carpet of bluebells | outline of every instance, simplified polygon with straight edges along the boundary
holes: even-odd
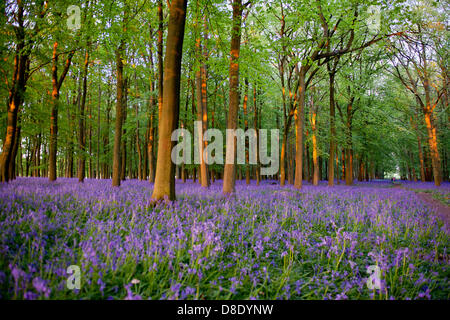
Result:
[[[74,179],[59,178],[54,184],[43,178],[19,178],[11,183],[0,185],[0,299],[450,299],[449,273],[449,230],[412,190],[395,187],[388,182],[359,183],[350,187],[340,185],[330,189],[324,181],[318,186],[305,185],[300,191],[290,186],[281,187],[271,181],[262,181],[261,186],[238,181],[235,196],[224,197],[221,192],[221,181],[217,181],[206,191],[197,184],[177,182],[177,201],[152,207],[150,200],[153,186],[145,181],[125,180],[120,188],[112,188],[110,180],[87,180],[81,185]],[[67,267],[78,264],[81,271],[81,289],[67,289]],[[369,289],[367,268],[372,265],[380,266],[381,274],[381,289]],[[438,189],[448,196],[450,189],[448,182]],[[431,183],[417,183],[419,189],[433,188]],[[414,183],[408,183],[408,188],[414,188]]]

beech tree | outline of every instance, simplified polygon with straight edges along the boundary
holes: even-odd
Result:
[[[164,85],[163,101],[159,126],[158,154],[157,159],[155,183],[152,198],[155,201],[163,200],[165,196],[170,200],[175,200],[175,180],[174,171],[175,167],[171,160],[171,153],[174,143],[171,139],[172,132],[176,129],[179,115],[180,84],[181,68],[182,51],[187,4],[187,0],[172,0],[169,11],[168,33],[166,43],[166,55],[164,59]]]

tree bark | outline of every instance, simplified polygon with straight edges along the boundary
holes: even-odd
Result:
[[[352,185],[353,183],[353,161],[352,138],[352,124],[353,108],[353,104],[354,98],[351,98],[350,102],[347,106],[347,112],[346,131],[346,135],[347,139],[346,144],[346,156],[345,175],[346,185]]]
[[[101,127],[101,116],[100,112],[101,102],[101,93],[102,95],[100,82],[99,81],[98,88],[98,96],[97,115],[97,149],[96,170],[96,178],[100,180],[100,147]]]
[[[85,163],[86,141],[86,132],[85,110],[87,90],[87,79],[89,59],[89,52],[86,48],[84,65],[83,84],[83,89],[80,106],[79,132],[79,138],[80,156],[78,168],[78,181],[83,184],[85,175]]]
[[[313,102],[313,98],[311,98],[311,125],[312,133],[311,131],[312,137],[312,145],[313,151],[312,149],[313,157],[313,180],[312,182],[314,186],[318,186],[320,179],[320,174],[318,158],[317,136],[317,128],[316,124],[317,120],[317,108],[314,104]]]
[[[335,88],[334,90],[335,73],[330,71],[329,76],[329,91],[330,98],[329,96],[330,102],[330,147],[328,169],[328,186],[334,186],[334,164],[336,149],[336,138],[335,115],[335,107],[334,94]]]
[[[229,85],[230,85],[229,98],[229,109],[227,121],[227,129],[235,130],[237,126],[237,116],[239,105],[239,61],[241,38],[242,8],[242,0],[233,0],[233,21],[230,58]],[[223,185],[223,194],[229,194],[235,191],[235,169],[236,147],[236,138],[227,138],[227,146],[226,151],[227,155],[226,159],[232,159],[232,163],[225,163]]]
[[[139,107],[137,101],[135,104],[136,130],[136,134],[135,132],[136,138],[136,145],[138,156],[138,162],[137,166],[138,172],[138,176],[139,180],[143,180],[142,162],[142,158],[141,145],[139,133],[139,124],[140,126],[138,115],[139,117]],[[135,98],[138,98],[139,96],[137,82],[136,71],[134,75],[135,79]]]
[[[432,165],[433,175],[435,186],[441,186],[440,161],[440,157],[439,153],[437,140],[436,127],[434,123],[433,115],[430,108],[428,106],[424,111],[425,122],[427,130],[428,138],[428,142],[430,150]]]
[[[170,200],[175,200],[175,178],[174,174],[175,167],[171,159],[171,152],[175,142],[171,140],[172,132],[175,130],[178,123],[179,111],[180,89],[181,65],[185,23],[187,0],[172,0],[170,7],[165,61],[164,70],[164,91],[163,102],[159,124],[158,152],[155,183],[152,197],[153,201],[163,200],[165,196]]]
[[[206,188],[210,185],[209,178],[208,167],[204,155],[204,151],[207,145],[203,139],[204,132],[207,130],[207,94],[206,67],[202,58],[202,48],[200,31],[198,26],[199,18],[197,15],[196,20],[196,40],[195,45],[197,65],[195,74],[197,105],[197,121],[201,122],[201,125],[198,129],[198,150],[200,162],[200,172],[199,181],[202,187]]]
[[[253,98],[254,118],[254,129],[256,133],[256,146],[255,151],[257,155],[256,158],[256,162],[257,162],[255,170],[256,176],[256,185],[258,186],[260,183],[261,178],[260,173],[260,168],[259,147],[259,135],[258,116],[257,95],[256,85],[253,85]]]
[[[122,128],[121,153],[121,159],[120,178],[123,182],[126,178],[127,172],[126,174],[127,164],[127,147],[126,130],[124,127],[125,122],[126,123],[127,116],[127,112],[128,90],[128,80],[125,76],[123,88],[122,115]]]
[[[17,131],[17,121],[19,109],[23,102],[23,96],[25,92],[28,75],[29,65],[29,53],[25,48],[25,34],[23,17],[24,13],[24,6],[22,2],[18,2],[18,6],[17,23],[18,23],[16,35],[17,39],[14,61],[13,73],[11,86],[8,93],[7,110],[7,123],[6,136],[3,143],[2,152],[0,156],[0,182],[8,182],[11,178],[9,175],[9,169],[11,161],[15,161],[12,156],[13,152],[13,144],[15,140],[15,135]]]
[[[248,118],[247,111],[248,95],[248,91],[249,83],[247,77],[244,82],[245,82],[245,88],[244,90],[245,92],[243,104],[244,120],[244,124],[245,132],[247,132],[248,128]],[[249,185],[250,183],[250,174],[249,153],[249,144],[247,139],[245,139],[245,157],[246,161],[245,170],[246,184]]]
[[[296,144],[295,163],[296,161],[295,174],[294,187],[298,189],[302,188],[303,161],[303,127],[304,109],[306,92],[306,80],[305,82],[306,74],[308,69],[308,65],[303,65],[300,69],[298,77],[299,81],[299,102],[295,112],[296,112],[295,118],[296,136]]]
[[[116,83],[117,88],[116,99],[116,108],[115,131],[114,141],[113,158],[112,187],[119,187],[121,181],[120,176],[121,170],[121,153],[120,151],[121,147],[122,131],[123,95],[124,80],[123,79],[123,65],[122,58],[124,47],[124,41],[122,40],[116,52]]]

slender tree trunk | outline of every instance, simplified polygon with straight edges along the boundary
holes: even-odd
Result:
[[[52,102],[51,117],[50,126],[50,143],[49,166],[49,181],[55,181],[57,177],[56,168],[57,139],[58,129],[58,107],[59,97],[58,78],[57,71],[58,57],[57,52],[58,42],[55,42],[53,47],[52,68],[52,86],[53,88],[51,100]]]
[[[236,130],[237,124],[237,116],[239,105],[239,59],[241,39],[242,7],[242,0],[233,0],[233,21],[231,45],[230,60],[230,78],[229,105],[229,109],[227,123],[227,129]],[[231,163],[225,163],[223,185],[223,194],[229,194],[235,191],[235,168],[236,146],[236,137],[227,137],[226,159],[233,162]]]
[[[122,42],[116,51],[116,77],[117,81],[116,106],[115,133],[114,140],[113,161],[112,184],[113,187],[119,187],[121,181],[120,177],[121,169],[121,150],[122,131],[123,97],[123,90],[124,85],[123,74],[123,64],[122,59],[124,47],[124,41],[120,41]]]
[[[109,136],[110,132],[110,124],[111,118],[110,120],[111,112],[111,101],[110,96],[109,85],[108,84],[107,96],[107,100],[106,119],[106,131],[103,138],[104,142],[104,154],[106,158],[103,165],[104,168],[103,173],[103,178],[110,178],[109,160],[109,156],[108,158],[110,148],[109,146],[110,140]]]
[[[123,111],[122,112],[122,138],[121,145],[122,143],[121,150],[121,172],[120,177],[121,181],[125,181],[127,174],[126,170],[127,168],[127,148],[126,129],[124,128],[124,124],[125,124],[127,119],[127,115],[128,89],[128,80],[125,76],[123,89],[124,91],[122,106]]]
[[[67,118],[69,126],[69,138],[67,152],[67,162],[66,177],[71,178],[73,177],[74,159],[73,161],[74,151],[74,142],[75,138],[74,137],[74,123],[73,125],[75,113],[74,111],[71,115],[70,108],[67,108]],[[73,99],[72,106],[76,106],[77,104],[75,99]],[[68,104],[69,106],[69,102],[68,100]]]
[[[97,179],[100,179],[100,147],[101,127],[101,116],[100,112],[101,102],[101,86],[99,81],[98,88],[98,98],[97,117],[97,147],[96,176]]]
[[[420,132],[418,129],[416,122],[411,117],[410,120],[416,132],[417,139],[418,143],[418,152],[419,156],[420,172],[420,178],[422,182],[425,182],[426,181],[425,177],[424,158],[423,154],[422,147]]]
[[[339,165],[339,154],[337,146],[335,146],[335,159],[336,177],[337,183],[339,186],[340,182]]]
[[[196,25],[197,25],[196,30],[197,35],[195,47],[197,59],[197,68],[195,76],[197,103],[197,121],[201,122],[202,125],[198,128],[198,150],[200,162],[200,172],[199,181],[202,187],[209,187],[208,167],[204,155],[204,150],[206,147],[203,137],[204,133],[207,129],[207,91],[206,72],[206,68],[202,59],[202,49],[200,32],[198,25],[199,21],[197,16]]]
[[[353,99],[352,97],[350,102],[347,106],[347,115],[346,130],[347,130],[346,134],[347,138],[346,145],[346,160],[345,173],[346,185],[352,185],[353,183],[353,162],[352,139],[352,121],[353,107],[353,103],[354,97]]]
[[[328,185],[333,187],[334,183],[334,164],[336,148],[336,137],[335,116],[335,112],[334,89],[334,77],[335,77],[334,73],[329,73],[330,108],[330,151],[328,167]]]
[[[139,113],[139,107],[137,103],[135,103],[135,107],[136,127],[136,134],[135,132],[136,138],[136,144],[138,156],[138,162],[137,166],[138,172],[138,176],[139,180],[143,180],[142,163],[142,158],[141,145],[139,134],[139,117],[138,119]],[[135,79],[135,98],[138,98],[139,96],[137,82],[136,71],[134,75]]]
[[[155,166],[154,145],[154,139],[155,141],[154,132],[154,106],[152,106],[151,109],[150,121],[149,134],[148,148],[147,153],[148,151],[149,181],[150,183],[154,183],[155,179]]]
[[[158,39],[157,46],[158,68],[158,105],[159,115],[158,113],[159,118],[157,119],[161,119],[161,115],[163,102],[163,87],[164,89],[163,82],[164,78],[163,61],[163,0],[158,0]]]
[[[247,132],[248,128],[247,104],[248,102],[248,91],[249,83],[247,77],[245,80],[245,88],[244,90],[245,92],[243,104],[244,118],[244,124],[245,132]],[[249,185],[250,183],[250,174],[249,153],[249,144],[247,138],[245,141],[245,151],[246,163],[245,170],[246,184]]]
[[[296,110],[295,122],[296,132],[296,153],[295,158],[296,162],[294,187],[298,189],[302,188],[303,159],[303,127],[304,109],[306,92],[306,84],[305,77],[306,79],[307,66],[302,66],[300,69],[298,79],[299,77],[299,103]]]
[[[280,186],[284,186],[285,185],[286,175],[286,159],[287,149],[286,151],[287,144],[288,124],[286,123],[284,125],[283,132],[280,162]],[[287,120],[285,117],[285,123]]]
[[[53,46],[52,65],[52,107],[51,111],[50,132],[50,143],[49,166],[49,180],[54,182],[57,178],[56,166],[57,160],[57,146],[58,124],[58,110],[60,90],[62,83],[64,80],[70,67],[71,62],[74,52],[75,51],[70,52],[64,68],[62,73],[59,79],[58,78],[57,68],[58,62],[58,52],[57,54],[58,43],[56,40]]]
[[[88,106],[88,111],[89,115],[88,117],[89,121],[88,126],[88,132],[89,142],[88,146],[89,160],[89,169],[88,171],[90,180],[93,176],[93,172],[92,157],[92,111],[91,96],[89,93]]]
[[[258,116],[257,95],[256,85],[254,85],[253,88],[253,98],[254,118],[254,129],[256,133],[256,146],[255,151],[257,156],[256,157],[256,162],[257,162],[255,170],[256,174],[256,185],[258,186],[260,183],[261,178],[260,173],[260,166],[259,147],[260,149],[259,142],[259,135]]]
[[[181,65],[185,23],[187,0],[172,0],[170,7],[169,16],[168,30],[164,71],[165,76],[164,81],[164,91],[163,102],[159,124],[159,131],[158,152],[155,183],[152,198],[155,201],[163,200],[165,196],[170,200],[175,200],[175,180],[174,173],[175,167],[171,159],[171,152],[175,142],[171,140],[172,131],[175,130],[178,123],[179,111],[180,89]]]
[[[15,179],[16,177],[16,158],[21,141],[21,134],[20,115],[18,121],[14,138],[14,142],[12,148],[12,160],[10,163],[9,168],[9,172],[8,174],[11,180]]]
[[[78,181],[83,184],[85,175],[85,157],[86,147],[85,116],[85,110],[87,90],[87,81],[89,58],[89,53],[88,49],[86,49],[84,65],[83,84],[83,90],[81,100],[80,108],[79,131],[80,157],[79,161],[78,172]]]
[[[154,95],[150,95],[149,106],[150,119],[148,137],[147,151],[148,157],[149,176],[148,176],[150,184],[155,182],[155,119],[154,121],[155,115],[156,103]],[[149,79],[150,83],[149,84],[150,90],[153,92],[155,89],[155,83],[153,80],[154,71],[153,58],[153,52],[150,48],[150,63],[151,75]]]
[[[190,82],[188,78],[187,85],[186,95],[185,104],[185,108],[184,117],[181,123],[181,126],[183,129],[186,128],[187,124],[187,117],[189,102],[189,84]],[[187,174],[184,160],[181,165],[181,178],[183,183],[185,183],[186,182]],[[214,124],[214,112],[213,114],[213,126]],[[194,99],[194,97],[191,98]],[[185,137],[182,138],[185,139]]]
[[[316,122],[317,112],[314,107],[313,105],[312,107],[312,111],[311,122],[312,132],[313,162],[313,185],[316,186],[318,185],[320,179],[319,174],[318,151],[317,148],[317,133]]]

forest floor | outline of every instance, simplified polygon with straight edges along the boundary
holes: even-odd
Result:
[[[244,181],[236,181],[236,196],[223,197],[221,181],[216,181],[206,190],[196,183],[176,181],[177,202],[153,206],[150,201],[153,187],[148,181],[124,180],[120,188],[113,188],[110,180],[86,179],[83,185],[76,179],[59,178],[51,184],[46,178],[19,178],[8,184],[0,184],[0,299],[295,299],[450,299],[450,256],[448,252],[450,241],[448,202],[450,183],[444,183],[440,188],[428,183],[400,181],[401,187],[393,186],[389,181],[355,182],[354,186],[327,187],[327,181],[321,181],[317,187],[306,183],[300,191],[291,186],[280,187],[275,181],[262,181],[258,187],[254,180],[247,186]],[[380,288],[372,291],[367,285],[369,266],[378,266],[382,272]],[[74,291],[67,286],[68,266],[76,266],[80,269],[81,288]]]

